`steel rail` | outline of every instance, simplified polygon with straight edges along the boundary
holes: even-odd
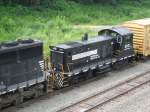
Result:
[[[145,72],[139,75],[128,79],[116,85],[102,91],[85,99],[78,102],[62,109],[56,112],[88,112],[94,109],[95,108],[96,108],[119,97],[135,89],[148,82],[150,82],[150,71],[146,71],[148,72]]]

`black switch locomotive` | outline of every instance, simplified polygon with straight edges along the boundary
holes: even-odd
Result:
[[[65,43],[66,44],[61,44],[54,46],[50,46],[51,52],[51,62],[54,85],[57,88],[61,88],[69,85],[70,83],[78,78],[84,73],[88,74],[88,72],[99,71],[104,71],[109,68],[115,66],[121,62],[125,61],[123,60],[128,60],[135,56],[134,50],[133,47],[133,34],[128,29],[121,27],[115,27],[117,28],[105,29],[99,32],[97,37],[92,38],[88,40],[86,34],[83,40],[82,41]]]

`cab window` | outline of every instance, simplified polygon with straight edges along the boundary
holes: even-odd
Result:
[[[125,44],[130,44],[131,42],[131,36],[129,35],[125,37]]]
[[[117,35],[117,43],[122,44],[122,37],[119,35]]]
[[[105,30],[107,31],[103,31],[98,34],[100,35],[104,35],[105,36],[109,35],[109,31]]]
[[[110,36],[116,38],[117,34],[116,32],[112,32],[111,31]]]

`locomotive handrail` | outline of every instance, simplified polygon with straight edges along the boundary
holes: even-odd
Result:
[[[69,72],[70,72],[70,69],[69,64],[71,63],[67,63],[67,67]]]
[[[62,77],[64,80],[64,68],[63,64],[61,64],[62,72],[61,74],[63,74]]]
[[[64,52],[52,50],[50,51],[61,53],[63,54]]]

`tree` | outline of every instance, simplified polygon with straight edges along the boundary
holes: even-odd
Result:
[[[16,4],[29,5],[41,5],[45,3],[45,4],[49,4],[49,5],[53,2],[55,1],[53,0],[0,0],[0,3],[3,4]]]

